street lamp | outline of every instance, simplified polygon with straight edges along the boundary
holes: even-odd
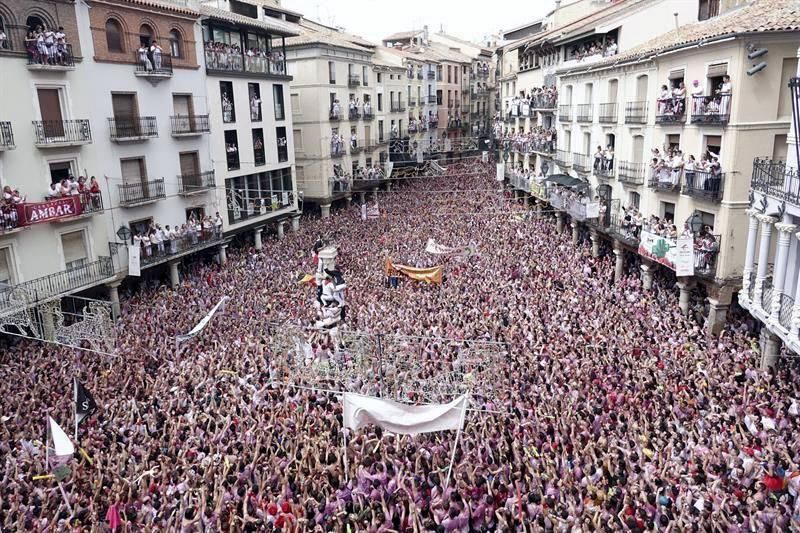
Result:
[[[796,159],[795,163],[800,169],[800,139],[798,138],[800,135],[800,77],[792,77],[790,80],[788,85],[790,89],[793,116],[794,140],[795,150],[797,159]]]
[[[701,216],[696,212],[688,218],[686,222],[691,230],[693,234],[698,235],[703,228],[703,221]]]

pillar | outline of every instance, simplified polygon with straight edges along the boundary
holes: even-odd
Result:
[[[679,306],[681,311],[684,315],[688,315],[690,310],[691,292],[693,285],[690,280],[686,278],[682,278],[678,281],[677,285],[680,291],[679,300]]]
[[[773,225],[777,219],[766,215],[760,214],[757,216],[761,224],[761,235],[759,252],[754,294],[753,300],[760,306],[762,298],[763,287],[767,274],[770,247]]]
[[[51,305],[46,304],[39,307],[39,311],[42,321],[42,332],[44,340],[55,341],[55,327],[54,318]]]
[[[515,201],[518,201],[519,199],[519,190],[515,189],[513,191],[513,197]]]
[[[781,343],[779,337],[765,328],[763,328],[760,335],[760,344],[762,349],[760,363],[760,370],[767,370],[776,364],[780,350]]]
[[[615,256],[615,268],[614,281],[618,284],[621,280],[623,275],[624,269],[624,249],[616,243],[614,247],[613,252]]]
[[[254,234],[255,248],[257,251],[261,251],[263,247],[262,239],[262,235],[263,227],[259,227],[254,229]]]
[[[743,273],[743,282],[742,293],[749,296],[749,290],[751,283],[751,276],[754,270],[755,265],[756,247],[758,235],[758,226],[759,222],[757,216],[757,211],[753,209],[747,209],[746,212],[748,216],[748,234],[746,247],[745,262]]]
[[[169,261],[170,275],[170,279],[172,289],[177,289],[180,283],[180,276],[178,266],[180,261]]]
[[[792,315],[791,322],[790,333],[793,337],[797,338],[800,333],[800,270],[798,270],[798,281],[795,296],[795,302],[794,306],[792,310]],[[796,237],[800,240],[800,233],[796,233]]]
[[[573,221],[571,222],[572,232],[572,243],[577,246],[579,239],[579,228],[578,223],[577,221]]]
[[[387,182],[386,185],[386,190],[387,192],[391,192],[392,188],[392,184],[391,182]]]
[[[707,332],[709,335],[716,336],[722,331],[726,323],[727,313],[732,301],[733,290],[730,286],[715,287],[711,286],[710,290],[712,295],[708,298],[709,306],[709,312],[707,322]]]
[[[351,207],[352,203],[352,194],[348,194],[345,198],[346,202],[346,208],[348,209]]]
[[[330,217],[330,212],[331,204],[322,204],[320,205],[321,213],[321,217],[322,219],[326,219]]]
[[[599,257],[600,237],[596,230],[592,229],[590,235],[592,246],[592,256],[596,258]]]
[[[362,191],[363,192],[359,192],[360,205],[361,204],[363,205],[366,201],[366,193]]]
[[[227,254],[226,250],[227,248],[227,244],[221,244],[218,247],[219,264],[222,266],[226,265],[227,261]]]
[[[278,221],[277,224],[277,233],[278,239],[283,239],[285,235],[285,232],[284,227],[285,221]]]
[[[795,225],[782,223],[779,223],[774,226],[778,231],[778,237],[774,268],[773,281],[773,294],[772,298],[771,309],[764,311],[770,312],[771,319],[778,323],[780,312],[782,296],[784,292],[784,285],[787,271],[789,250],[793,233],[797,229]]]
[[[296,233],[299,231],[300,225],[300,215],[296,215],[292,217],[291,222],[291,229],[292,233]]]
[[[378,188],[377,186],[372,188],[372,195],[374,200],[377,200],[378,196],[379,186]]]
[[[120,316],[121,312],[121,308],[118,289],[122,282],[117,281],[108,284],[108,293],[111,304],[112,318],[116,321]]]
[[[542,206],[541,202],[537,201],[535,203],[535,213],[537,218],[541,218],[542,214]]]
[[[642,273],[642,277],[641,275],[643,289],[646,291],[652,290],[653,278],[652,264],[643,263],[640,267]]]
[[[564,226],[564,217],[562,212],[557,212],[556,215],[556,231],[559,235],[563,232]]]

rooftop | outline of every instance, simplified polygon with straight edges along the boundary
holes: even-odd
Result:
[[[375,44],[362,38],[328,26],[323,25],[307,19],[303,19],[300,24],[292,26],[297,30],[296,36],[292,37],[286,39],[286,47],[310,45],[329,45],[367,53],[373,53],[376,46]]]
[[[298,35],[297,25],[270,18],[266,20],[259,20],[213,7],[205,5],[200,7],[200,14],[206,17],[213,19],[222,20],[233,24],[252,27],[265,30],[277,35],[291,36]],[[138,1],[153,1],[151,0],[135,0]]]

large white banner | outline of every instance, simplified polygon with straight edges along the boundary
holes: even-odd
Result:
[[[211,310],[191,331],[186,334],[176,336],[176,345],[191,339],[198,335],[204,329],[220,307],[229,299],[229,296],[223,296],[220,300]]]
[[[591,219],[599,218],[600,214],[600,206],[599,202],[591,202],[586,205],[586,218]]]
[[[141,249],[138,244],[128,245],[128,258],[129,262],[128,267],[128,275],[137,277],[141,275],[140,260]]]
[[[377,425],[388,431],[398,434],[417,434],[448,430],[459,430],[463,427],[464,416],[468,403],[466,394],[447,404],[409,405],[379,398],[350,393],[345,393],[343,405],[343,419],[345,427],[356,430],[371,424]]]
[[[505,175],[505,163],[497,163],[496,168],[496,180],[499,181],[504,181]]]
[[[675,266],[676,276],[694,276],[694,241],[692,236],[680,236],[677,240],[677,249],[675,255]]]

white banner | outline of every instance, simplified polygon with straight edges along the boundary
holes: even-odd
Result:
[[[504,181],[505,175],[505,163],[497,163],[496,168],[496,180],[499,181]]]
[[[366,221],[367,219],[367,207],[366,203],[365,203],[361,205],[361,217],[362,221]]]
[[[424,162],[424,155],[423,150],[421,145],[417,147],[416,152],[416,161],[419,165],[420,164]]]
[[[675,266],[676,276],[694,276],[694,241],[692,236],[680,236],[677,240],[677,249],[675,255]]]
[[[393,170],[393,162],[391,161],[386,161],[385,164],[385,177],[386,179],[390,178]]]
[[[443,255],[451,253],[458,249],[449,247],[439,244],[433,239],[429,238],[426,245],[425,251],[430,254],[439,255]]]
[[[481,159],[483,163],[488,163],[488,151],[483,151],[482,154],[482,159]]]
[[[447,404],[409,405],[379,398],[350,393],[345,393],[343,404],[343,419],[345,427],[356,430],[371,424],[377,425],[386,430],[398,434],[409,434],[413,435],[446,430],[460,430],[463,426],[464,416],[469,401],[466,394]]]
[[[211,310],[191,331],[186,334],[176,336],[176,345],[191,339],[198,335],[207,325],[217,311],[229,298],[229,296],[223,296],[221,299]]]
[[[599,218],[600,214],[600,206],[599,202],[593,202],[586,205],[586,218],[590,219]]]
[[[138,244],[128,245],[128,258],[129,262],[128,267],[128,275],[137,277],[141,275],[140,260],[141,249]]]

